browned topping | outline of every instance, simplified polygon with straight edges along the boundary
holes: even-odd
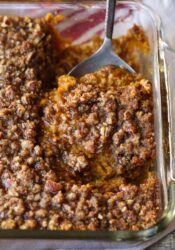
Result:
[[[160,209],[157,178],[148,172],[149,166],[154,162],[154,141],[152,109],[152,93],[151,84],[140,76],[129,76],[126,72],[108,67],[97,72],[77,79],[64,76],[60,76],[58,89],[50,91],[58,74],[67,73],[70,67],[92,53],[101,42],[98,38],[89,44],[65,49],[66,45],[56,33],[53,27],[52,16],[45,18],[37,19],[14,17],[0,17],[0,219],[0,229],[31,229],[38,228],[43,229],[60,230],[99,230],[103,229],[112,230],[118,230],[122,229],[137,230],[147,228],[157,221]],[[134,43],[147,45],[146,39],[139,27],[134,27],[127,36],[113,42],[119,45],[120,55],[125,54],[128,60],[134,62],[134,55],[129,47],[126,48],[125,43],[127,39]],[[130,178],[138,175],[145,168],[144,178],[135,184],[128,182]],[[73,51],[77,51],[76,60]],[[64,64],[64,59],[68,64]]]
[[[111,67],[106,67],[94,73],[88,74],[78,79],[71,76],[61,76],[59,79],[59,85],[58,90],[52,91],[49,97],[45,100],[46,106],[44,109],[44,117],[45,131],[43,144],[45,144],[49,154],[55,156],[55,149],[56,145],[58,149],[58,160],[62,159],[60,166],[63,164],[64,169],[69,168],[73,172],[83,172],[87,176],[87,171],[98,172],[99,167],[104,168],[106,173],[117,174],[126,174],[134,177],[133,171],[135,170],[140,173],[139,169],[149,165],[154,159],[155,153],[152,106],[152,95],[151,84],[139,75],[132,75],[124,70]]]

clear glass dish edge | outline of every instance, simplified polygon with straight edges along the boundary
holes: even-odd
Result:
[[[175,135],[175,129],[173,129],[173,121],[175,121],[175,116],[172,115],[172,89],[169,85],[169,75],[168,71],[169,67],[167,62],[166,51],[169,50],[164,44],[163,39],[161,28],[161,23],[159,17],[152,13],[152,11],[146,5],[136,2],[141,5],[149,11],[151,16],[153,16],[155,20],[155,25],[157,28],[157,35],[159,38],[158,50],[159,58],[159,66],[160,82],[166,85],[164,86],[167,92],[167,103],[168,121],[169,125],[166,132],[168,134],[169,142],[169,151],[167,154],[167,162],[169,162],[167,178],[169,198],[170,198],[166,209],[163,214],[161,218],[157,223],[157,224],[147,229],[135,232],[127,231],[63,231],[36,230],[0,230],[0,238],[13,238],[18,239],[25,238],[40,239],[38,238],[49,239],[87,239],[110,240],[120,241],[123,240],[129,240],[133,241],[137,240],[147,240],[154,236],[165,229],[175,217],[175,198],[173,194],[175,193],[175,185],[173,176],[174,170],[173,171],[174,161],[174,153],[175,142],[172,136]],[[6,5],[7,6],[10,4],[6,2],[7,3],[0,3],[0,8]],[[173,53],[175,59],[175,51],[169,51]],[[134,3],[131,1],[124,1],[128,3]],[[17,7],[14,1],[14,8],[18,8]],[[87,4],[92,2],[93,1],[88,1]],[[26,3],[26,5],[31,5]],[[36,5],[34,3],[31,4]]]

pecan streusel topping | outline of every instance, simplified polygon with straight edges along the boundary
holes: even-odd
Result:
[[[53,22],[53,17],[49,15],[45,18],[0,17],[0,229],[37,229],[64,230],[138,230],[147,228],[156,223],[160,212],[160,203],[158,182],[154,172],[149,168],[154,164],[155,152],[155,147],[153,125],[152,89],[151,84],[139,75],[132,76],[120,69],[108,67],[78,79],[61,75],[67,73],[71,67],[91,54],[102,41],[98,38],[87,44],[75,46],[67,43],[56,33]],[[131,48],[125,46],[127,40],[141,48],[148,50],[148,42],[141,27],[134,26],[127,35],[115,40],[114,41],[126,61],[137,67],[134,61],[135,54]],[[59,86],[54,89],[59,75]]]

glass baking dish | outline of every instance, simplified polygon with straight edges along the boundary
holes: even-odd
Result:
[[[134,24],[141,25],[148,36],[151,48],[151,53],[147,56],[140,56],[141,73],[153,83],[154,106],[156,145],[157,156],[156,165],[157,174],[160,182],[162,203],[163,212],[157,224],[150,228],[145,230],[135,232],[127,231],[60,231],[38,230],[0,230],[0,238],[38,238],[75,239],[93,239],[114,240],[118,241],[125,240],[146,240],[165,229],[173,219],[175,214],[175,198],[174,194],[175,190],[175,177],[173,169],[174,155],[174,145],[172,136],[173,128],[172,123],[175,115],[172,116],[172,90],[169,84],[169,78],[167,72],[167,66],[161,30],[161,24],[159,18],[153,14],[149,8],[140,3],[132,1],[118,1],[118,10],[115,23],[114,32],[114,37],[118,37],[126,33]],[[89,1],[74,1],[74,4],[68,1],[65,3],[24,3],[20,4],[0,3],[0,15],[8,15],[29,16],[33,17],[37,16],[41,16],[49,12],[56,12],[67,16],[72,12],[82,13],[70,20],[67,18],[63,23],[58,25],[58,28],[65,37],[72,38],[75,44],[88,41],[96,34],[103,36],[103,22],[96,25],[96,21],[94,13],[101,12],[101,21],[104,20],[105,8],[105,2]],[[81,32],[77,33],[73,33],[70,24],[71,20],[75,23],[77,32],[81,27]],[[81,21],[89,23],[88,29],[82,29]],[[92,19],[87,19],[90,14]]]

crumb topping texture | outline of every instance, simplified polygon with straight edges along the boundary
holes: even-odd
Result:
[[[54,29],[52,16],[42,18],[0,17],[0,229],[35,229],[68,230],[139,230],[147,228],[155,224],[159,217],[160,209],[159,187],[156,175],[152,169],[155,161],[155,143],[154,139],[152,90],[151,83],[138,74],[130,75],[126,71],[109,66],[77,79],[66,75],[70,68],[93,53],[101,43],[100,38],[96,38],[87,44],[74,46],[64,41]],[[116,51],[137,70],[138,66],[134,60],[135,54],[126,41],[141,50],[149,51],[148,42],[142,28],[134,26],[127,35],[113,41]]]

